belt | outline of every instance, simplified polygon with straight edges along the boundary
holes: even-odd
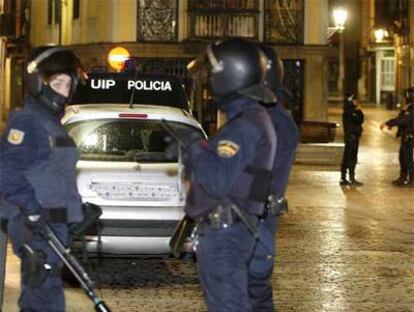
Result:
[[[264,212],[262,217],[264,218],[268,216],[278,216],[288,211],[288,204],[287,199],[283,196],[278,196],[274,194],[270,194],[272,195],[269,195],[266,203]]]
[[[224,228],[228,226],[241,221],[240,217],[233,210],[230,205],[225,206],[219,205],[219,206],[211,210],[207,215],[200,218],[196,221],[198,225],[208,224],[214,229]]]
[[[255,223],[250,220],[248,216],[235,205],[231,205],[224,206],[220,205],[212,210],[205,216],[197,220],[196,221],[197,233],[202,235],[205,224],[208,224],[212,229],[216,230],[229,227],[233,224],[240,222],[244,224],[256,239],[258,238],[258,232]]]
[[[45,221],[53,223],[67,223],[68,220],[67,215],[67,209],[65,208],[42,208],[41,213],[41,214]]]

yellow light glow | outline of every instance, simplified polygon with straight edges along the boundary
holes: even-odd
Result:
[[[379,42],[383,40],[386,35],[387,32],[383,29],[380,28],[380,29],[375,30],[374,33],[376,41]]]
[[[339,29],[344,29],[346,21],[348,17],[348,13],[345,9],[341,8],[337,8],[333,10],[333,16],[335,27]]]
[[[130,56],[130,54],[128,50],[122,47],[116,47],[112,49],[111,49],[109,53],[108,54],[108,62],[111,67],[116,70],[119,71],[123,69],[125,65],[125,60],[127,60]]]

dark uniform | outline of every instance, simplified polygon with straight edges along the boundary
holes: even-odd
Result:
[[[274,95],[261,83],[265,70],[263,57],[254,45],[243,40],[233,39],[210,46],[207,50],[207,56],[211,66],[209,74],[212,92],[217,101],[218,107],[226,114],[227,122],[216,135],[207,141],[196,143],[190,147],[185,165],[191,182],[191,187],[187,197],[185,212],[197,221],[198,242],[197,251],[198,276],[203,289],[208,310],[216,312],[225,311],[252,311],[248,295],[248,264],[253,252],[256,239],[255,235],[259,216],[263,214],[265,201],[268,194],[270,177],[276,145],[276,137],[267,111],[256,100],[274,101]]]
[[[397,137],[401,137],[401,142],[399,152],[400,175],[397,179],[393,181],[393,184],[397,186],[405,186],[414,185],[414,168],[413,159],[414,137],[414,121],[413,123],[414,115],[414,88],[407,89],[407,97],[405,109],[401,111],[397,117],[389,120],[384,124],[389,128],[397,126],[398,128]]]
[[[0,187],[2,198],[0,215],[3,221],[7,220],[7,229],[15,254],[21,258],[21,294],[19,300],[20,311],[54,312],[65,311],[65,303],[60,271],[62,264],[58,257],[41,236],[43,221],[48,222],[62,242],[68,243],[68,224],[82,221],[81,199],[76,186],[76,163],[79,156],[75,145],[60,122],[67,99],[53,91],[48,84],[41,83],[38,90],[33,85],[32,77],[27,77],[26,82],[29,94],[24,101],[24,108],[11,115],[0,143],[0,170],[1,174]],[[78,59],[67,49],[46,47],[35,50],[32,60],[35,59],[39,68],[51,61],[52,73],[41,73],[41,75],[60,73],[72,75],[72,91],[73,89]],[[59,67],[60,62],[66,64]],[[47,54],[41,54],[48,50]]]
[[[359,146],[359,141],[363,130],[362,125],[364,121],[364,115],[362,111],[355,106],[354,94],[349,94],[345,97],[342,119],[343,119],[344,139],[345,147],[341,167],[341,176],[340,185],[353,185],[358,186],[363,184],[355,179],[355,169],[357,162],[357,157]],[[350,181],[346,180],[347,171],[349,174]]]
[[[287,207],[287,202],[285,198],[285,193],[299,138],[299,133],[296,125],[293,119],[283,106],[283,105],[290,95],[283,87],[283,65],[280,59],[274,50],[268,47],[261,47],[268,58],[270,63],[267,70],[266,80],[278,99],[278,103],[265,104],[277,136],[277,147],[272,172],[271,185],[270,190],[272,202],[266,208],[265,214],[260,218],[259,227],[259,237],[260,241],[256,242],[254,254],[249,265],[249,299],[252,307],[252,311],[274,311],[272,286],[270,280],[273,270],[274,262],[276,254],[276,236],[279,217]]]

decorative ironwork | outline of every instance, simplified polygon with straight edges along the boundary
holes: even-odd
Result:
[[[177,0],[139,0],[139,11],[138,34],[138,39],[146,41],[173,41],[177,40]]]
[[[259,18],[258,1],[250,0],[208,0],[204,1],[196,0],[189,0],[189,17],[190,19],[189,28],[190,39],[210,39],[226,37],[242,37],[254,39],[258,39],[258,24]]]
[[[265,35],[266,41],[278,43],[294,44],[303,42],[303,23],[304,5],[303,0],[266,0],[265,23]]]
[[[258,9],[258,0],[189,0],[188,5],[189,10],[193,11],[202,10],[213,10],[218,9],[237,10],[241,10]]]

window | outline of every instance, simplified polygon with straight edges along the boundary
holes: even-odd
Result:
[[[386,91],[391,91],[395,90],[395,80],[394,57],[383,57],[381,60],[381,90]]]
[[[73,12],[72,17],[74,20],[79,18],[80,14],[80,0],[73,0]]]
[[[119,161],[158,162],[173,162],[177,161],[167,159],[164,152],[167,146],[167,142],[165,139],[168,135],[162,126],[160,120],[137,120],[115,119],[96,119],[71,123],[66,126],[70,136],[74,139],[80,151],[82,160]],[[167,121],[168,125],[173,128],[175,132],[185,135],[196,137],[203,138],[203,134],[198,128],[182,123],[171,121]]]
[[[47,8],[48,12],[47,11],[48,19],[48,25],[56,24],[60,24],[61,20],[62,2],[62,0],[48,0],[47,4]]]
[[[147,41],[177,41],[177,0],[139,0],[138,11],[138,40]]]
[[[292,44],[302,43],[303,39],[303,29],[304,7],[303,0],[267,0],[265,9],[265,41],[277,43]]]
[[[189,37],[192,39],[209,39],[225,37],[242,37],[254,39],[258,39],[258,26],[259,16],[258,1],[252,0],[208,0],[210,1],[189,0],[188,7],[190,21],[189,26]]]

